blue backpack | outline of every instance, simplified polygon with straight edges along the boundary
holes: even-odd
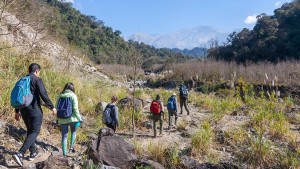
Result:
[[[70,97],[65,97],[67,98],[59,98],[57,106],[57,117],[60,118],[67,118],[71,117],[73,112],[72,101]]]
[[[10,99],[11,105],[12,106],[17,109],[24,108],[30,105],[33,99],[33,96],[30,90],[30,76],[24,76],[26,77],[22,77],[15,85],[11,93]]]
[[[175,103],[175,97],[170,97],[168,100],[167,109],[170,110],[176,110]]]

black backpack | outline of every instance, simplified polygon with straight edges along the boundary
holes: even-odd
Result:
[[[112,116],[114,105],[108,104],[104,110],[103,113],[102,118],[102,122],[105,124],[111,124],[113,121]]]
[[[188,91],[185,85],[181,85],[179,89],[180,95],[181,97],[188,98]]]

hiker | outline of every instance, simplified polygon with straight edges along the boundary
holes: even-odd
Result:
[[[170,130],[173,125],[172,122],[173,116],[175,116],[175,126],[177,125],[177,121],[178,117],[177,112],[177,104],[176,93],[173,93],[171,97],[168,100],[167,108],[168,110],[169,120],[169,124],[168,129]]]
[[[154,137],[157,137],[157,131],[156,122],[159,121],[160,127],[160,133],[159,133],[161,136],[162,132],[163,124],[164,112],[164,108],[163,103],[160,99],[160,95],[158,94],[157,93],[156,99],[153,101],[152,102],[150,108],[150,112],[152,115],[153,121]]]
[[[76,131],[80,126],[83,120],[79,112],[78,104],[78,100],[76,95],[75,92],[75,88],[73,83],[67,83],[61,93],[58,97],[56,106],[57,108],[57,120],[60,125],[61,132],[62,138],[61,142],[63,154],[65,157],[67,154],[67,146],[68,130],[69,125],[71,130],[70,144],[69,153],[75,153],[74,144],[76,136]]]
[[[119,114],[118,109],[118,107],[116,105],[117,100],[118,100],[117,96],[113,96],[111,99],[111,103],[107,105],[103,112],[102,120],[106,125],[108,127],[114,130],[115,133],[118,126],[119,128],[118,112]]]
[[[43,113],[41,107],[41,99],[44,101],[46,106],[51,110],[52,110],[53,114],[56,114],[56,109],[50,99],[48,95],[47,91],[41,78],[39,78],[41,66],[33,62],[29,67],[29,73],[26,77],[30,76],[30,83],[28,86],[32,95],[32,99],[28,106],[21,108],[15,108],[15,118],[18,122],[22,116],[24,122],[27,129],[27,136],[22,146],[17,153],[13,154],[13,158],[20,166],[24,165],[22,161],[27,150],[29,149],[30,152],[29,159],[31,162],[37,156],[39,152],[37,150],[36,143],[36,139],[40,132],[41,127],[43,119]],[[12,95],[13,97],[13,92]]]
[[[187,112],[187,115],[189,115],[189,112],[187,104],[188,104],[188,93],[189,95],[187,87],[182,82],[182,85],[181,83],[179,87],[180,101],[180,108],[181,110],[180,114],[184,113],[183,112],[183,108],[182,110],[183,106],[184,106]]]

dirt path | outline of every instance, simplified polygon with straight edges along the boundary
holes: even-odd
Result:
[[[179,150],[183,150],[190,146],[191,144],[191,138],[188,138],[201,126],[202,122],[210,118],[211,116],[212,115],[204,111],[200,112],[198,108],[193,105],[190,104],[189,107],[190,111],[190,115],[187,115],[185,110],[184,109],[183,114],[179,114],[177,124],[177,126],[169,130],[168,129],[168,113],[166,109],[165,114],[165,118],[163,124],[163,134],[159,135],[155,138],[152,136],[154,136],[153,129],[149,129],[145,131],[136,131],[136,136],[134,139],[139,142],[140,142],[143,148],[146,149],[149,144],[157,142],[161,143],[166,146],[170,145],[174,145],[174,143],[178,145]],[[145,107],[145,112],[148,111],[150,104]],[[151,120],[150,124],[154,123]],[[159,133],[159,129],[157,129],[158,134]],[[173,118],[173,123],[174,121],[174,116]],[[156,124],[159,126],[159,123]]]

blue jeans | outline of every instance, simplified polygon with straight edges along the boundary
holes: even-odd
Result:
[[[68,126],[70,126],[71,132],[70,145],[70,149],[73,149],[74,144],[76,136],[76,131],[80,125],[80,122],[70,122],[72,123],[64,124],[60,124],[60,127],[62,135],[62,141],[61,139],[62,147],[63,155],[67,155],[67,144],[68,130]]]

